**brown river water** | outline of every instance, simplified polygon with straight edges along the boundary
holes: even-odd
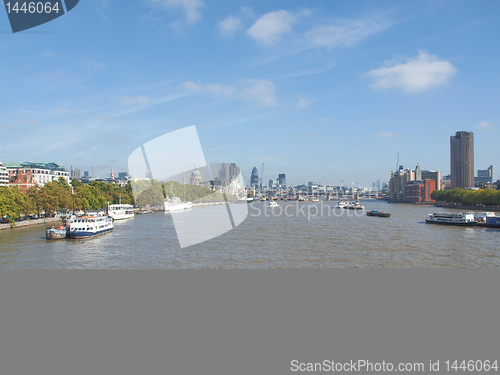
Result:
[[[456,212],[457,210],[407,204],[389,204],[379,201],[364,201],[365,212],[336,209],[337,202],[278,202],[279,207],[269,208],[262,201],[250,204],[247,218],[232,230],[205,242],[181,248],[171,215],[162,212],[146,215],[138,215],[133,219],[117,221],[112,232],[93,238],[82,240],[61,239],[49,241],[45,239],[45,225],[0,231],[0,269],[284,269],[307,268],[450,268],[500,267],[500,230],[470,227],[470,228],[425,224],[426,214],[438,211]],[[374,209],[390,212],[391,218],[368,217],[365,211]],[[207,210],[207,207],[194,207],[193,210]]]

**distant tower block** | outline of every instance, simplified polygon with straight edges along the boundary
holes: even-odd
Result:
[[[465,189],[474,187],[474,136],[473,132],[459,131],[455,135],[450,137],[450,162],[451,188],[463,188]]]

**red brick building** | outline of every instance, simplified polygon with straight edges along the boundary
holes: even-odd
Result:
[[[431,198],[432,191],[436,190],[436,180],[424,180],[422,181],[416,181],[412,183],[405,185],[405,201],[410,202],[432,202],[436,201]]]
[[[9,180],[8,187],[17,186],[21,189],[23,194],[25,194],[29,187],[36,185],[33,180],[33,175],[31,170],[24,171],[20,169],[16,170],[9,170]]]

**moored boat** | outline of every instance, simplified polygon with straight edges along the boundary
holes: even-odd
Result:
[[[277,202],[273,201],[270,201],[268,204],[269,207],[274,207],[278,206]]]
[[[108,215],[112,217],[115,220],[119,220],[133,218],[134,216],[134,210],[132,205],[128,204],[113,204],[108,206]]]
[[[425,220],[427,222],[425,223],[446,225],[467,226],[475,226],[477,222],[474,218],[474,214],[472,212],[460,213],[462,212],[455,213],[435,212],[437,213],[429,214]]]
[[[164,204],[164,211],[167,212],[174,212],[187,210],[192,208],[193,206],[192,202],[182,202],[180,198],[178,197],[173,197],[171,198],[166,198]]]
[[[495,228],[500,228],[500,217],[497,217],[494,212],[483,212],[485,213],[480,213],[477,215],[475,215],[476,222],[477,222],[476,226],[480,227]]]
[[[141,211],[136,211],[135,213],[136,215],[151,214],[154,212],[150,210],[139,210]]]
[[[104,215],[101,211],[92,215],[88,215],[76,218],[70,223],[69,228],[69,234],[70,238],[77,239],[88,238],[100,235],[108,232],[113,230],[113,218],[109,216]]]
[[[47,240],[58,239],[62,239],[67,237],[67,230],[66,226],[62,225],[57,226],[59,227],[51,227],[46,229],[46,238]]]

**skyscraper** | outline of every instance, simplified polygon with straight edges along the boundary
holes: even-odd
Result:
[[[450,137],[450,164],[451,186],[452,188],[465,188],[463,189],[474,187],[474,137],[473,132],[462,131],[458,131],[455,135]]]
[[[256,188],[257,188],[260,186],[260,182],[257,168],[255,167],[254,167],[251,173],[251,179],[250,181],[251,187]]]
[[[279,174],[278,177],[278,183],[279,185],[282,189],[286,189],[286,175],[284,174]]]

